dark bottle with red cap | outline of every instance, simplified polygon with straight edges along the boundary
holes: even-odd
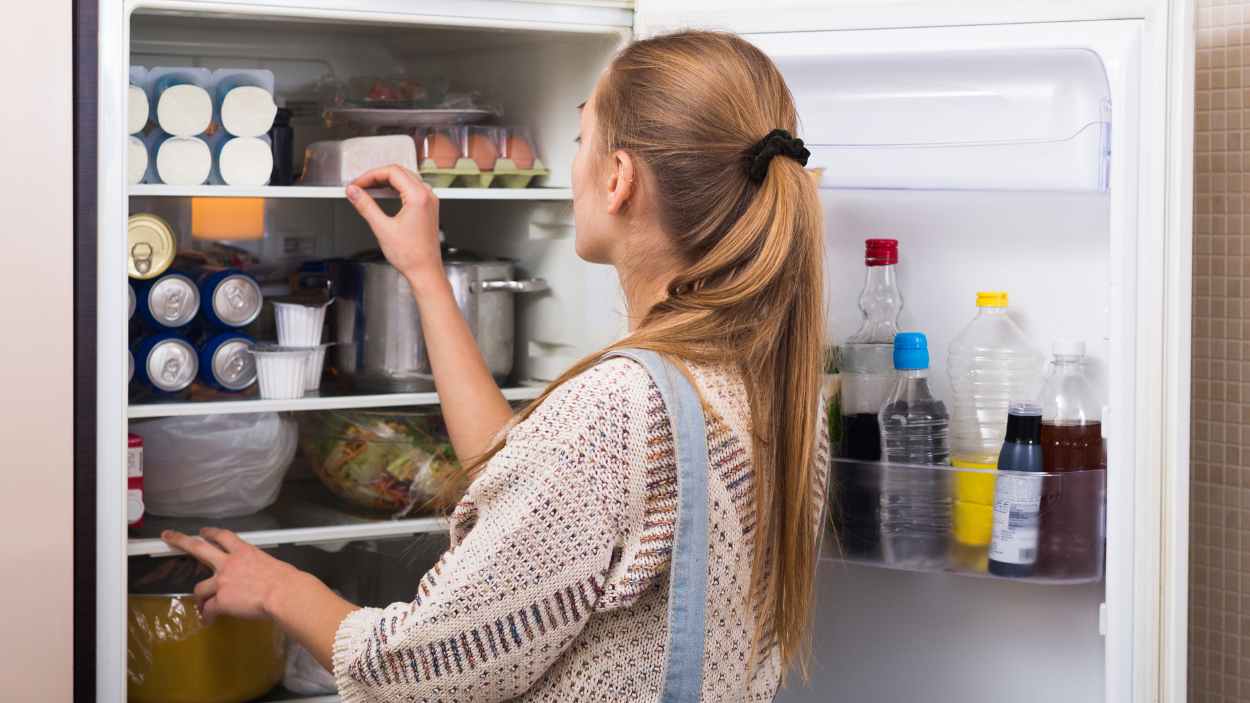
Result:
[[[861,463],[881,460],[881,435],[878,414],[894,382],[893,344],[903,303],[897,284],[898,242],[893,239],[868,239],[865,243],[866,279],[858,302],[864,319],[859,330],[839,348],[841,430],[839,456],[856,461],[839,464],[839,518],[843,545],[849,555],[871,558],[879,556],[880,468]]]

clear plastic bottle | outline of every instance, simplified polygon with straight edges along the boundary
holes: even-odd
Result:
[[[1042,416],[1041,439],[1044,471],[1058,473],[1106,469],[1106,463],[1101,421],[1101,402],[1084,372],[1085,344],[1079,340],[1057,340],[1052,347],[1053,357],[1041,395]],[[1102,554],[1101,508],[1104,496],[1095,493],[1102,482],[1073,478],[1060,480],[1065,490],[1062,500],[1047,501],[1044,497],[1037,569],[1038,576],[1061,578],[1086,575],[1097,572]]]
[[[1008,295],[1004,292],[978,292],[977,297],[978,314],[951,343],[948,361],[948,371],[952,388],[951,446],[952,464],[959,468],[995,469],[1005,435],[1010,402],[1034,398],[1040,386],[1042,359],[1019,327],[1008,315]],[[954,561],[965,569],[984,570],[992,531],[994,494],[993,476],[979,473],[957,473],[955,477],[955,498],[952,527],[955,540]]]
[[[947,471],[926,467],[947,464],[949,457],[947,440],[949,417],[944,403],[933,396],[928,383],[929,358],[925,335],[918,333],[901,333],[895,337],[893,358],[897,376],[892,390],[880,410],[883,459],[888,462],[921,466],[886,466],[883,472],[881,506],[881,541],[886,562],[902,567],[923,569],[942,566],[945,562],[950,515],[950,498],[946,489]]]
[[[868,239],[865,243],[865,284],[858,301],[862,316],[861,327],[839,349],[840,393],[840,439],[839,456],[861,462],[875,462],[881,459],[881,437],[878,414],[894,379],[892,356],[894,337],[898,330],[897,323],[903,302],[897,283],[898,241],[891,239]],[[849,555],[876,559],[879,555],[880,470],[875,466],[845,461],[839,468],[838,518],[843,547]]]

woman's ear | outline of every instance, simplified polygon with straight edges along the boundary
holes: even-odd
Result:
[[[608,214],[616,215],[622,213],[635,193],[636,181],[636,174],[635,163],[631,155],[623,150],[617,150],[611,154],[611,174],[608,184]]]

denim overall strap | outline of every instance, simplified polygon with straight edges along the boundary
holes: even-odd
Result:
[[[705,420],[699,395],[684,374],[653,350],[623,349],[610,352],[605,358],[617,356],[629,358],[640,364],[648,371],[659,390],[670,418],[676,456],[678,504],[671,559],[668,610],[669,637],[666,667],[660,703],[698,703],[701,696],[704,652],[708,546],[708,493],[707,482],[709,467]]]

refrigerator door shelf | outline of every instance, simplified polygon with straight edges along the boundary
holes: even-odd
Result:
[[[1053,473],[1002,471],[835,459],[833,463],[834,490],[831,503],[837,538],[832,554],[851,562],[905,571],[940,572],[1037,584],[1078,584],[1099,582],[1103,576],[1106,471],[1098,470]],[[1000,567],[986,562],[997,553]]]
[[[822,188],[850,188],[1067,190],[1106,191],[1110,172],[1111,97],[1106,72],[1097,54],[1087,49],[949,50],[889,53],[789,50],[779,46],[773,55],[793,91],[801,119],[800,134],[814,154],[810,166],[823,169]]]

